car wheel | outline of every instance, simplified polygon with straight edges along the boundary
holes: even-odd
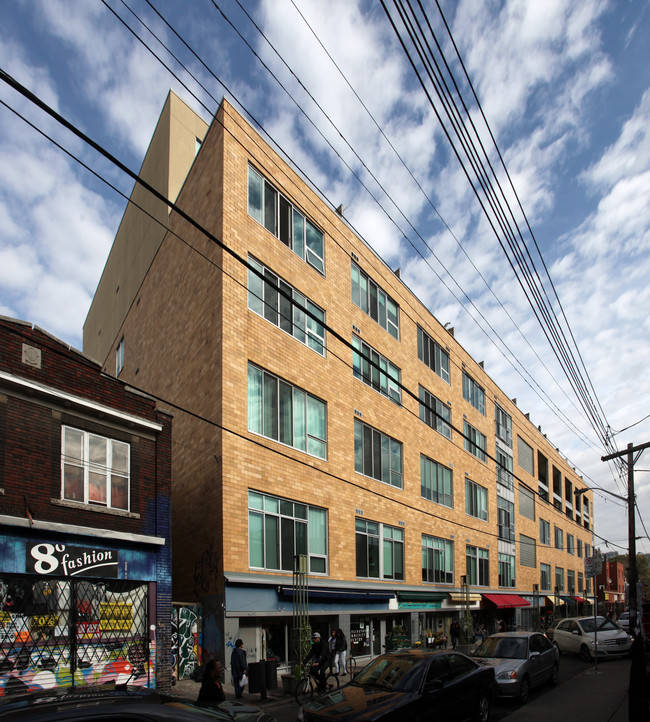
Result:
[[[580,653],[579,653],[582,660],[589,663],[592,661],[592,657],[590,652],[587,646],[583,644],[580,649]]]
[[[479,698],[476,709],[476,712],[474,718],[477,722],[487,722],[489,718],[490,712],[490,700],[487,694],[483,693]]]
[[[525,704],[528,700],[530,692],[530,683],[528,677],[524,677],[521,682],[520,686],[519,699],[520,704]]]
[[[557,686],[559,678],[559,668],[557,664],[553,664],[552,671],[549,681],[550,686]]]

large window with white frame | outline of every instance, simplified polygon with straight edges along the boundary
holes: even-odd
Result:
[[[512,423],[512,418],[499,404],[495,403],[495,433],[498,438],[510,448],[513,448]]]
[[[324,234],[315,224],[300,211],[267,180],[249,164],[248,175],[248,213],[300,257],[322,274],[324,274]]]
[[[424,534],[422,534],[422,581],[427,582],[453,584],[454,572],[454,545],[453,541]]]
[[[453,508],[453,473],[451,469],[421,454],[421,497],[450,508]]]
[[[446,438],[451,440],[452,431],[451,426],[451,407],[444,403],[438,399],[420,384],[419,389],[419,416],[421,420]]]
[[[450,384],[450,358],[448,352],[418,325],[417,329],[418,349],[418,358],[446,382]]]
[[[556,526],[554,528],[554,545],[556,549],[560,550],[564,550],[564,531],[560,527]]]
[[[328,526],[327,511],[322,508],[250,490],[248,494],[249,528],[249,563],[251,568],[275,570],[294,571],[294,555],[306,555],[309,560],[309,573],[326,574],[328,570]]]
[[[264,277],[262,278],[252,270],[248,269],[248,305],[250,309],[312,349],[321,355],[325,354],[325,312],[310,300],[254,258],[249,256],[248,262]]]
[[[464,449],[478,458],[485,463],[487,450],[486,436],[465,421],[464,424]]]
[[[400,528],[359,518],[355,519],[356,553],[356,573],[358,577],[383,579],[404,580],[404,530]]]
[[[475,380],[464,371],[463,370],[462,379],[463,398],[467,401],[482,414],[485,415],[486,411],[485,400],[485,391]]]
[[[391,437],[356,419],[354,419],[354,437],[355,471],[401,489],[403,485],[402,443]]]
[[[552,589],[551,578],[551,565],[544,563],[540,563],[540,591],[549,591]]]
[[[488,521],[488,494],[486,488],[468,479],[465,480],[466,504],[466,513],[471,516],[475,517],[484,521]]]
[[[498,538],[507,541],[515,541],[515,523],[514,504],[501,496],[497,496],[498,531]]]
[[[472,586],[489,586],[489,550],[470,545],[466,545],[466,565],[467,583]]]
[[[509,554],[498,552],[498,587],[515,588],[515,556]]]
[[[514,488],[513,465],[513,457],[498,446],[496,448],[496,460],[497,482],[503,486],[511,490]]]
[[[550,522],[546,520],[540,518],[539,522],[540,536],[540,543],[546,545],[550,545]]]
[[[353,334],[353,376],[400,405],[401,403],[401,373],[400,369],[357,336]]]
[[[248,430],[300,450],[322,459],[327,458],[327,412],[326,403],[305,391],[250,363],[248,369]]]
[[[352,261],[351,271],[352,301],[374,320],[392,336],[399,341],[399,306],[389,295]]]
[[[559,567],[555,566],[555,586],[558,592],[563,592],[565,588],[564,583],[564,568]]]
[[[62,426],[62,454],[61,458],[62,478],[62,499],[119,510],[130,510],[130,444],[68,426]]]

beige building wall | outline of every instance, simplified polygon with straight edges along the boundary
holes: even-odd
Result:
[[[169,208],[136,183],[125,211],[87,316],[83,331],[83,347],[85,352],[100,363],[104,362],[112,346],[120,340],[116,337],[167,230]],[[194,160],[198,141],[203,141],[208,125],[170,90],[140,170],[139,176],[167,198],[175,201]]]
[[[134,295],[123,324],[116,324],[108,354],[104,354],[106,372],[113,373],[115,346],[123,334],[127,353],[121,378],[173,404],[173,518],[174,598],[180,600],[222,599],[227,576],[277,578],[277,584],[290,583],[291,574],[250,570],[248,540],[248,490],[253,490],[328,509],[328,574],[311,580],[396,590],[422,588],[422,533],[454,540],[454,584],[425,586],[430,590],[459,591],[467,543],[490,550],[490,584],[471,591],[531,594],[540,580],[540,561],[580,572],[584,560],[552,546],[554,525],[591,546],[593,532],[536,496],[534,520],[519,515],[519,484],[538,492],[536,454],[539,449],[577,488],[584,486],[577,473],[519,409],[374,252],[355,236],[346,224],[260,137],[226,101],[222,103],[177,201],[213,238],[208,238],[172,213],[169,227],[181,237],[167,233],[140,284],[131,283]],[[328,453],[325,461],[248,431],[247,372],[251,362],[327,402]],[[327,333],[327,354],[323,357],[247,308],[247,268],[240,262],[251,254],[326,311],[326,324],[338,334]],[[401,383],[417,397],[420,383],[452,408],[452,427],[462,430],[465,419],[488,437],[486,463],[464,450],[463,436],[454,430],[451,442],[419,420],[419,401],[403,391],[401,407],[353,377],[350,343],[354,332],[401,369]],[[325,275],[321,275],[247,214],[247,183],[249,163],[274,183],[275,187],[320,228],[325,234]],[[516,545],[516,588],[498,588],[497,489],[495,455],[495,400],[512,416]],[[403,581],[363,580],[356,576],[355,521],[358,517],[402,528],[405,536],[405,577]],[[403,443],[403,489],[399,489],[354,472],[354,422],[356,418]],[[396,340],[351,301],[351,259],[400,305],[400,340]],[[451,509],[421,498],[420,454],[453,469],[454,503]],[[449,385],[417,359],[417,324],[451,354]],[[465,478],[489,489],[489,519],[483,522],[465,513]],[[462,397],[463,367],[485,389],[486,411],[484,416]],[[535,568],[520,565],[520,533],[536,541]],[[125,251],[112,259],[112,284],[121,286],[130,273]],[[517,437],[535,450],[535,467],[531,475],[518,464]],[[551,547],[539,545],[539,516],[551,523]],[[85,334],[97,336],[99,316],[89,314]]]

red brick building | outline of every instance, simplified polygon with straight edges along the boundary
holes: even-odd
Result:
[[[0,696],[20,691],[112,682],[165,687],[170,684],[171,556],[170,523],[171,417],[157,409],[155,402],[127,387],[122,381],[106,376],[95,362],[45,332],[21,321],[0,318]]]
[[[605,614],[612,612],[620,613],[626,607],[625,590],[625,569],[623,563],[616,561],[603,561],[602,572],[596,576],[596,585],[598,601],[598,612]]]

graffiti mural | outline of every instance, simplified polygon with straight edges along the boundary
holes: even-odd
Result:
[[[197,604],[192,606],[174,606],[172,616],[172,664],[174,681],[190,678],[200,663],[200,653],[198,633],[199,629],[199,608]]]
[[[154,671],[155,649],[148,639],[147,611],[148,585],[125,581],[101,580],[94,581],[31,577],[26,575],[0,575],[0,696],[20,692],[50,689],[63,686],[104,684],[110,682],[147,686],[155,680]]]

